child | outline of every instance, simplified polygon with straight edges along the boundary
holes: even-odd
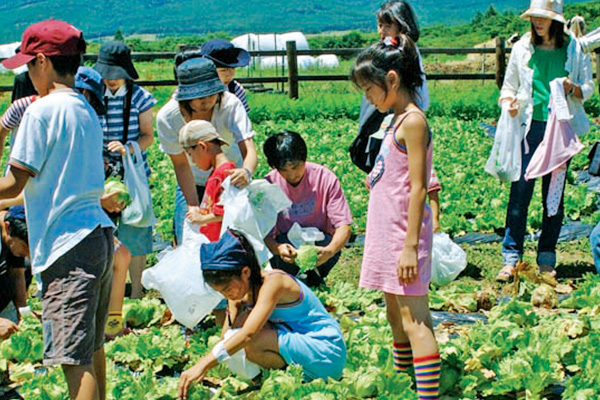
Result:
[[[145,150],[153,143],[154,131],[152,119],[152,108],[156,103],[155,97],[145,90],[132,82],[139,77],[131,59],[130,49],[123,43],[118,41],[104,43],[100,50],[97,63],[94,67],[102,76],[106,85],[105,100],[107,112],[101,119],[104,132],[104,156],[107,169],[107,175],[117,175],[123,177],[122,162],[122,157],[128,149],[132,151],[132,141],[136,141],[145,156]],[[117,234],[118,238],[132,253],[129,269],[131,284],[131,298],[136,299],[142,297],[141,275],[146,265],[146,254],[152,252],[152,227],[135,227],[120,222]],[[147,175],[151,171],[146,165]]]
[[[27,306],[27,293],[25,257],[29,257],[28,236],[24,209],[22,205],[18,205],[0,213],[0,318],[8,319],[18,324],[19,316],[16,309]]]
[[[102,129],[96,114],[82,94],[73,90],[74,78],[85,50],[85,42],[81,32],[67,22],[51,19],[33,24],[24,31],[20,54],[3,61],[5,68],[15,68],[27,63],[31,79],[40,96],[26,111],[21,122],[9,163],[10,168],[6,177],[0,178],[0,198],[15,197],[25,188],[24,195],[33,273],[41,273],[43,288],[42,296],[44,340],[44,365],[62,364],[71,399],[105,399],[104,327],[106,319],[112,272],[113,242],[112,233],[114,226],[100,206],[104,180],[102,161]]]
[[[374,167],[367,178],[370,192],[364,253],[360,281],[360,287],[379,289],[385,293],[388,320],[392,328],[394,367],[397,372],[406,371],[410,364],[414,365],[419,399],[437,399],[439,394],[440,359],[432,325],[427,296],[430,279],[432,238],[431,212],[426,200],[432,157],[431,135],[423,112],[415,103],[417,88],[422,84],[422,74],[415,46],[408,36],[400,35],[371,46],[360,54],[351,73],[351,80],[364,91],[368,101],[381,111],[393,110],[395,119],[386,133]]]
[[[193,210],[188,211],[186,218],[193,222],[201,225],[200,232],[206,236],[212,243],[219,240],[223,215],[223,206],[219,204],[222,191],[222,183],[229,175],[228,171],[235,168],[235,164],[230,161],[220,147],[224,145],[229,146],[228,142],[223,139],[209,121],[191,120],[180,130],[180,143],[197,167],[205,171],[213,170],[206,181],[206,187],[199,211]]]
[[[131,260],[131,256],[129,250],[115,236],[114,241],[114,253],[113,274],[108,312],[108,317],[105,329],[105,334],[107,339],[111,339],[124,332],[125,330],[122,317],[122,309],[128,268]],[[75,88],[79,90],[83,94],[99,116],[106,112],[105,106],[103,101],[104,87],[101,74],[94,69],[81,66],[78,70],[75,80]],[[121,212],[124,206],[115,199],[117,192],[109,195],[103,195],[100,200],[102,208],[109,213]]]
[[[246,50],[236,47],[230,42],[224,39],[212,39],[202,44],[201,51],[203,56],[210,59],[215,63],[220,80],[228,87],[229,92],[235,94],[241,101],[247,113],[250,112],[244,88],[238,81],[234,79],[236,68],[248,66],[250,59],[250,55]]]
[[[178,393],[179,398],[186,399],[191,383],[200,381],[210,369],[240,350],[245,350],[247,359],[264,368],[282,369],[288,364],[298,364],[302,367],[306,378],[339,379],[346,362],[346,348],[339,325],[327,312],[315,294],[296,278],[281,271],[261,271],[253,249],[244,236],[234,230],[227,230],[218,242],[201,245],[200,251],[202,271],[205,282],[224,296],[229,302],[229,318],[223,329],[240,328],[227,341],[218,343],[213,350],[192,367],[181,374]]]
[[[307,273],[306,282],[308,286],[318,286],[324,283],[324,279],[336,264],[346,243],[351,235],[352,218],[346,198],[335,174],[324,166],[307,162],[307,149],[305,141],[297,132],[283,131],[268,138],[263,148],[268,164],[274,169],[265,176],[268,181],[279,185],[288,198],[292,201],[292,207],[280,213],[273,233],[265,238],[265,242],[274,256],[271,260],[272,266],[294,275],[300,270],[295,264],[296,250],[290,243],[287,235],[293,224],[297,223],[303,227],[315,227],[326,235],[324,240],[316,243],[319,252],[317,271],[312,270]]]
[[[250,120],[239,99],[234,95],[226,91],[226,87],[219,79],[214,62],[200,56],[198,49],[189,48],[177,54],[175,58],[175,75],[179,84],[176,92],[157,114],[157,128],[161,149],[168,154],[172,162],[178,184],[175,197],[174,229],[176,242],[180,244],[185,216],[188,210],[199,207],[199,200],[203,198],[204,188],[208,173],[199,169],[186,155],[179,141],[179,131],[183,125],[193,119],[209,120],[217,131],[230,145],[223,149],[228,158],[236,164],[236,168],[230,171],[231,183],[241,188],[247,185],[257,164],[257,155],[253,138],[254,134]]]

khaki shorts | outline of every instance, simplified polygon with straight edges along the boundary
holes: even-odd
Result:
[[[42,303],[43,309],[44,365],[64,364],[71,365],[88,365],[92,363],[93,353],[101,348],[104,342],[104,331],[108,310],[112,277],[113,253],[113,239],[112,228],[103,228],[99,226],[73,248],[66,253],[41,274],[43,284]]]

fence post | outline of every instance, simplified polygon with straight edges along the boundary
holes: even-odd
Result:
[[[596,52],[596,78],[599,89],[599,94],[600,92],[600,53],[598,52]]]
[[[297,54],[296,41],[286,41],[286,49],[288,64],[288,75],[289,93],[289,97],[293,99],[298,99],[298,73]]]
[[[496,37],[496,81],[498,88],[501,88],[503,83],[506,69],[506,64],[505,43],[504,38],[500,37]]]

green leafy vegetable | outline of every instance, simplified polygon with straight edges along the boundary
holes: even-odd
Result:
[[[311,270],[315,268],[318,260],[318,251],[315,245],[302,245],[297,251],[297,255],[295,261],[300,269],[299,273],[303,273],[307,271]]]
[[[104,194],[111,194],[117,192],[118,194],[116,198],[117,201],[123,203],[126,207],[132,202],[131,197],[127,188],[120,180],[112,177],[105,181],[104,188]]]

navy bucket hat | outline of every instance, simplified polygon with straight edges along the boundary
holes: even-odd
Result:
[[[94,68],[96,70],[102,75],[103,79],[122,79],[135,80],[139,78],[139,76],[135,68],[131,59],[131,51],[129,47],[122,42],[118,41],[111,41],[105,43],[100,49],[97,62]]]
[[[105,108],[103,99],[104,93],[104,87],[101,74],[92,68],[80,66],[78,69],[75,79],[75,88],[82,89],[86,89],[90,91],[97,101],[94,106],[98,108],[97,110],[99,114],[103,114],[105,112]]]
[[[250,55],[246,50],[235,47],[230,41],[223,39],[212,39],[202,44],[201,51],[204,56],[210,59],[216,64],[217,68],[233,68],[244,67],[248,65],[250,61]]]
[[[223,92],[227,89],[218,76],[215,65],[210,59],[200,57],[188,60],[179,65],[176,70],[178,82],[178,90],[175,98],[177,101],[190,100],[204,97]]]
[[[201,270],[230,270],[239,269],[248,265],[248,257],[246,252],[239,240],[228,230],[222,236],[219,241],[210,243],[202,244],[200,250]]]

